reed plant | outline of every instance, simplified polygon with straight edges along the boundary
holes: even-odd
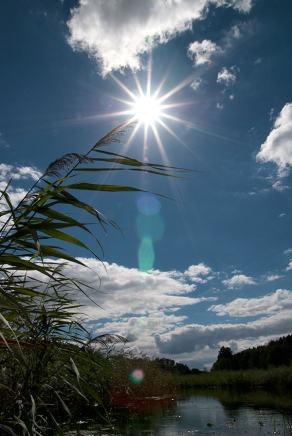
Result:
[[[170,168],[163,165],[145,162],[111,151],[107,147],[114,143],[120,143],[124,135],[131,125],[123,124],[114,129],[94,144],[86,154],[69,153],[51,163],[43,174],[18,204],[14,205],[10,197],[10,181],[0,193],[0,350],[1,381],[0,386],[1,403],[0,410],[0,433],[15,435],[36,435],[57,434],[61,435],[65,424],[74,424],[86,410],[98,410],[103,417],[107,417],[107,408],[103,403],[105,383],[104,379],[106,360],[104,356],[96,351],[96,344],[117,343],[123,338],[106,335],[92,338],[79,319],[80,307],[76,300],[76,293],[83,293],[89,298],[89,286],[66,275],[65,264],[69,262],[85,265],[82,260],[74,258],[74,247],[82,248],[99,260],[102,254],[102,248],[96,230],[92,230],[93,223],[103,230],[116,224],[106,218],[100,209],[88,202],[82,193],[95,192],[118,193],[140,191],[134,186],[104,183],[104,175],[119,171],[143,172],[158,175],[169,175]],[[92,248],[78,235],[83,234],[90,237]],[[92,174],[96,178],[92,183]]]

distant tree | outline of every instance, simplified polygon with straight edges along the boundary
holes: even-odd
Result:
[[[234,369],[233,359],[233,355],[231,349],[228,347],[224,347],[224,346],[220,348],[217,359],[212,368],[212,370],[229,370]]]

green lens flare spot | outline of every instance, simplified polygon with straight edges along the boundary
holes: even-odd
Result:
[[[141,272],[142,271],[146,272],[152,269],[154,265],[155,258],[155,254],[152,240],[153,239],[145,237],[147,238],[143,238],[140,244],[138,255],[139,268]]]
[[[141,369],[134,369],[129,375],[129,380],[134,384],[138,385],[142,383],[145,377],[144,371]]]
[[[163,221],[160,215],[156,214],[151,216],[143,215],[139,215],[136,222],[138,235],[140,239],[147,238],[151,239],[155,242],[159,240],[163,237],[165,226]]]

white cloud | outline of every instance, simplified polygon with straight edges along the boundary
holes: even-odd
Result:
[[[155,270],[149,273],[142,272],[135,268],[128,268],[118,264],[105,262],[103,264],[92,258],[79,258],[88,268],[69,263],[65,268],[65,274],[82,281],[96,289],[90,295],[100,307],[96,306],[82,294],[78,294],[78,300],[82,306],[79,317],[89,320],[88,327],[94,334],[113,333],[126,337],[129,341],[127,346],[136,351],[146,352],[150,356],[164,355],[195,366],[214,361],[220,346],[227,345],[237,350],[245,348],[251,344],[263,343],[271,338],[292,332],[292,291],[278,290],[273,294],[253,299],[237,299],[225,305],[214,305],[209,309],[219,315],[240,316],[251,316],[263,314],[270,315],[249,323],[223,323],[207,325],[189,323],[187,315],[178,311],[188,306],[191,307],[202,302],[217,301],[216,297],[196,297],[195,290],[198,285],[211,279],[214,274],[209,266],[202,263],[188,267],[185,271],[165,271]]]
[[[247,285],[251,285],[255,284],[255,283],[254,279],[250,277],[243,274],[236,274],[229,279],[223,280],[223,284],[227,286],[230,289],[232,289],[240,287]]]
[[[282,309],[292,309],[292,291],[287,290],[283,289],[279,289],[273,293],[257,298],[239,298],[232,301],[226,304],[213,305],[207,310],[214,312],[219,316],[244,317],[263,315],[267,314],[271,314],[278,311]]]
[[[184,273],[184,275],[190,279],[193,283],[205,283],[212,278],[213,278],[212,273],[212,269],[204,263],[200,263],[196,265],[191,265]]]
[[[282,279],[282,276],[277,274],[271,274],[266,276],[266,280],[267,282],[271,282],[279,280],[281,277]]]
[[[281,178],[287,175],[289,167],[292,167],[292,103],[286,103],[279,114],[274,123],[273,128],[262,145],[256,157],[259,162],[274,162],[278,167],[278,174]],[[278,180],[275,184],[276,189],[283,186]]]
[[[193,42],[189,45],[188,50],[187,52],[189,57],[194,63],[194,65],[200,65],[207,64],[211,63],[211,59],[213,55],[218,54],[222,51],[221,50],[219,46],[213,42],[209,40],[204,40],[200,42],[198,41]]]
[[[224,6],[233,7],[241,12],[246,13],[248,13],[250,10],[252,6],[253,0],[218,0],[214,2],[219,6]]]
[[[157,355],[157,350],[154,338],[154,333],[159,334],[172,330],[174,326],[179,326],[186,320],[187,316],[179,316],[175,314],[166,314],[162,311],[155,311],[146,315],[127,317],[122,317],[122,318],[104,323],[100,323],[97,327],[93,327],[95,336],[96,335],[107,333],[114,334],[118,334],[128,340],[128,346],[135,350],[144,352],[149,355]]]
[[[238,67],[234,66],[233,66],[228,69],[227,67],[223,67],[221,71],[218,73],[217,78],[217,83],[219,83],[225,85],[226,87],[229,86],[233,85],[236,81],[237,79],[237,75],[239,70]]]
[[[135,268],[129,268],[114,263],[100,262],[92,258],[77,258],[89,267],[68,263],[64,269],[64,274],[84,282],[84,291],[95,301],[96,305],[83,294],[76,294],[77,301],[82,305],[79,315],[96,334],[109,333],[118,334],[128,338],[130,346],[153,355],[158,353],[153,334],[160,334],[170,331],[177,326],[182,325],[188,317],[176,313],[185,306],[192,306],[207,301],[212,302],[216,301],[217,297],[196,297],[191,295],[199,283],[204,283],[211,274],[211,268],[204,264],[192,265],[184,272],[176,271],[166,271],[154,270],[148,273],[142,272]],[[96,290],[89,290],[86,285],[92,286]]]
[[[220,110],[223,110],[224,108],[224,104],[223,104],[219,102],[216,103],[216,108]]]
[[[286,255],[292,253],[292,248],[289,248],[285,250],[284,253]]]
[[[170,332],[155,336],[157,346],[160,352],[171,355],[176,355],[182,353],[189,353],[201,350],[207,345],[211,348],[219,348],[222,344],[230,342],[239,343],[243,340],[262,340],[266,338],[266,342],[270,336],[278,336],[292,333],[292,310],[283,310],[269,316],[253,321],[246,323],[226,323],[205,325],[197,324],[192,324],[181,326]]]
[[[290,261],[286,269],[286,271],[291,271],[292,269],[292,261]]]
[[[239,26],[238,25],[234,25],[230,30],[229,35],[235,39],[239,39],[241,36],[241,30]]]
[[[82,311],[92,319],[108,318],[117,319],[122,316],[144,315],[158,311],[175,311],[184,306],[197,304],[203,301],[212,301],[215,297],[209,298],[206,297],[198,298],[188,295],[196,290],[197,284],[204,283],[211,269],[203,264],[194,265],[189,267],[185,272],[173,271],[166,271],[154,270],[148,273],[142,272],[135,268],[128,268],[114,263],[110,264],[106,262],[102,264],[97,260],[90,258],[87,259],[81,258],[82,262],[90,268],[86,269],[81,266],[69,263],[65,268],[67,274],[88,284],[97,290],[89,295],[93,298],[100,307],[95,306],[85,297],[79,295],[79,301],[85,306]]]
[[[36,180],[42,175],[35,167],[25,166],[20,166],[0,163],[0,190],[6,189],[7,184],[10,180],[18,182],[19,181],[30,180]],[[10,197],[11,202],[14,206],[26,195],[26,190],[21,187],[10,186],[7,191]],[[4,205],[2,204],[0,206],[3,210]]]
[[[200,87],[202,83],[202,79],[200,78],[196,78],[191,82],[190,87],[195,91],[197,91]]]
[[[248,12],[251,7],[251,0],[149,0],[145,1],[137,0],[80,0],[78,6],[72,10],[68,24],[70,35],[68,40],[73,49],[85,51],[95,58],[101,65],[102,72],[104,75],[114,70],[120,70],[128,67],[133,70],[141,69],[141,56],[159,44],[164,44],[181,32],[191,29],[193,20],[202,18],[204,9],[212,3],[218,6],[232,7],[241,12]]]
[[[14,180],[21,180],[30,179],[37,180],[41,175],[41,174],[36,168],[28,166],[19,166],[1,163],[0,166],[0,182],[5,182],[11,179]]]

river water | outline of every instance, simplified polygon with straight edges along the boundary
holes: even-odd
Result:
[[[80,430],[80,436],[94,436],[98,435],[105,436],[127,435],[132,436],[159,436],[226,435],[234,436],[247,435],[251,436],[292,435],[292,393],[278,394],[261,391],[251,392],[209,391],[188,391],[181,394],[179,398],[162,401],[156,398],[150,400],[146,407],[138,407],[133,410],[125,409],[115,412],[112,424],[98,429],[93,426],[91,430]]]

